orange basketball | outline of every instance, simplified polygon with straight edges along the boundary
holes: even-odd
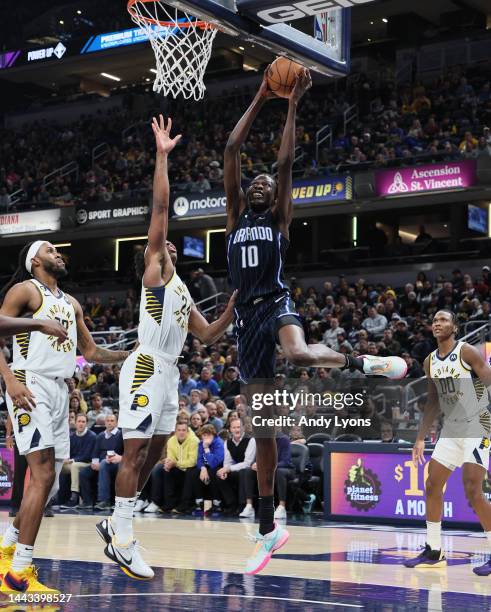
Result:
[[[267,76],[269,89],[280,97],[287,98],[291,92],[298,74],[303,67],[303,66],[284,57],[278,57],[271,65],[268,70]]]

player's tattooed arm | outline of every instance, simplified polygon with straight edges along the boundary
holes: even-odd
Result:
[[[246,204],[245,196],[241,186],[241,161],[240,152],[241,146],[245,143],[253,123],[259,112],[267,100],[277,96],[268,88],[267,77],[268,66],[265,71],[261,85],[251,104],[230,134],[226,146],[224,156],[224,183],[226,196],[227,216],[227,224],[226,233],[228,234],[234,229],[240,215],[244,209]]]
[[[189,321],[189,331],[202,342],[207,345],[211,345],[221,338],[233,320],[234,316],[234,307],[237,294],[235,290],[229,301],[225,310],[222,314],[216,321],[209,323],[194,304],[192,306]]]
[[[296,126],[296,114],[299,101],[306,91],[311,87],[312,83],[310,72],[306,69],[302,69],[298,76],[289,98],[287,117],[278,154],[277,165],[278,170],[277,185],[277,201],[273,209],[273,214],[277,222],[281,232],[288,238],[289,231],[288,229],[293,217],[292,184],[292,171],[295,154]]]
[[[173,273],[173,265],[169,254],[164,247],[167,239],[169,210],[170,190],[168,175],[168,156],[181,139],[181,134],[171,138],[172,121],[169,117],[166,125],[161,114],[158,121],[154,116],[152,126],[156,142],[156,156],[153,186],[153,197],[151,219],[148,234],[148,246],[145,253],[145,272],[143,278],[143,284],[148,287],[161,286],[163,276],[170,278]]]
[[[78,301],[71,296],[68,296],[73,304],[75,311],[77,330],[77,347],[86,360],[93,363],[118,363],[124,361],[130,353],[129,351],[119,350],[111,350],[105,349],[96,345],[88,329],[85,324],[82,309]]]

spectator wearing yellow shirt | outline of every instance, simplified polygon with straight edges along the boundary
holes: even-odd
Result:
[[[478,140],[474,137],[470,131],[466,131],[464,138],[460,144],[459,149],[461,153],[466,152],[472,151],[476,148],[478,144]]]

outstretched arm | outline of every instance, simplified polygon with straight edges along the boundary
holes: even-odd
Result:
[[[56,336],[61,344],[67,337],[67,332],[61,324],[54,320],[33,319],[21,318],[0,315],[0,336],[10,336],[25,332],[38,331],[45,334]]]
[[[237,291],[232,294],[225,310],[219,318],[210,324],[199,311],[193,303],[190,315],[189,322],[189,331],[206,345],[214,344],[224,333],[233,320],[234,314],[234,307]]]
[[[119,363],[125,360],[130,353],[129,351],[117,350],[109,350],[96,345],[89,331],[85,325],[82,308],[77,300],[70,296],[69,297],[75,309],[76,324],[77,326],[77,347],[86,360],[93,363]]]
[[[170,187],[168,177],[168,156],[181,138],[180,134],[171,140],[170,135],[173,121],[169,118],[166,126],[162,115],[160,115],[159,122],[153,117],[152,128],[155,136],[157,149],[153,187],[153,199],[151,219],[148,234],[148,245],[145,255],[145,270],[143,278],[143,285],[149,287],[161,286],[163,277],[170,277],[173,272],[173,265],[167,250],[163,248],[166,242],[168,230]]]
[[[267,78],[267,73],[268,67],[264,74],[261,86],[251,104],[230,134],[225,150],[224,157],[224,182],[227,206],[227,223],[226,234],[230,233],[234,228],[240,215],[245,207],[245,196],[241,187],[241,170],[240,151],[241,147],[245,142],[254,121],[266,100],[276,96],[268,89]]]
[[[289,98],[289,104],[287,118],[283,132],[282,138],[277,160],[278,168],[278,186],[277,201],[272,211],[275,218],[282,233],[288,238],[288,229],[293,216],[292,187],[292,169],[294,161],[296,132],[296,114],[299,101],[306,91],[311,87],[312,81],[308,69],[302,69],[298,76],[294,87]]]

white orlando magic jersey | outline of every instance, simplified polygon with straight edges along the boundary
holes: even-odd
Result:
[[[138,330],[138,338],[143,350],[152,350],[166,354],[176,359],[180,356],[188,333],[188,324],[192,303],[192,299],[186,286],[175,272],[170,281],[164,286],[153,288],[142,287],[140,307],[140,318]]]
[[[61,345],[54,336],[48,336],[40,332],[32,332],[17,334],[14,339],[12,368],[14,372],[29,371],[50,378],[68,378],[74,375],[76,367],[76,357],[77,333],[74,307],[65,294],[59,288],[57,297],[45,286],[35,279],[30,279],[40,292],[42,303],[40,307],[33,315],[32,319],[49,319],[58,321],[68,331],[68,337]]]
[[[457,342],[452,350],[443,357],[438,354],[438,350],[433,351],[430,355],[430,377],[433,381],[437,389],[441,410],[444,416],[444,423],[453,422],[468,422],[473,419],[479,420],[490,414],[487,409],[489,403],[488,398],[488,392],[485,386],[478,376],[474,373],[470,365],[465,362],[462,357],[462,348],[465,343]],[[489,421],[489,416],[485,420]]]

